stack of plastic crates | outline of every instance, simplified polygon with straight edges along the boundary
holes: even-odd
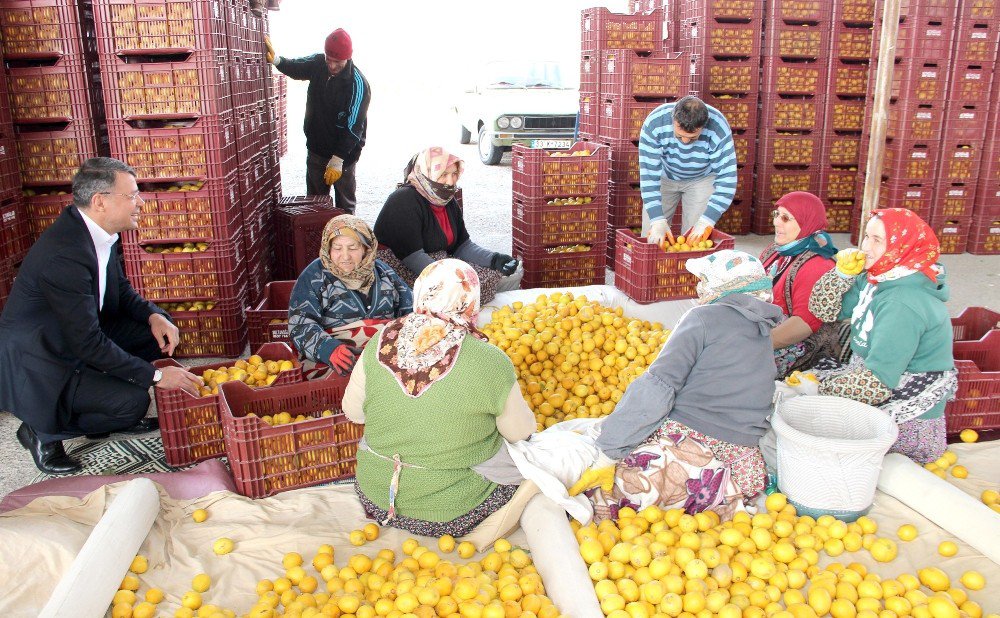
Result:
[[[513,203],[512,208],[513,245],[512,254],[523,261],[524,275],[521,284],[523,288],[602,284],[605,278],[607,230],[608,182],[610,163],[610,149],[606,146],[591,142],[578,142],[568,150],[531,149],[515,144],[512,156]]]
[[[8,117],[15,127],[12,134],[6,126],[0,141],[1,158],[15,152],[20,162],[21,175],[17,183],[23,187],[31,236],[35,238],[50,225],[71,200],[68,196],[73,175],[85,159],[107,153],[99,78],[89,68],[96,59],[95,40],[88,34],[92,29],[92,16],[88,5],[71,0],[4,0],[0,5],[0,34],[9,90]]]
[[[323,229],[327,222],[334,217],[345,213],[334,206],[330,195],[324,196],[287,196],[279,199],[274,214],[275,258],[275,277],[279,280],[295,280],[310,262],[318,258]]]
[[[829,61],[832,14],[830,4],[821,2],[799,2],[795,0],[778,0],[769,4],[764,36],[764,61],[762,79],[761,117],[758,146],[757,174],[761,180],[756,197],[752,229],[759,234],[773,234],[772,211],[777,200],[790,191],[819,192],[824,132],[827,76]]]
[[[993,94],[986,121],[985,140],[983,159],[979,172],[974,203],[971,215],[970,231],[966,250],[970,253],[980,255],[1000,255],[1000,142],[1000,129],[997,125],[1000,118],[1000,80],[995,79],[992,86]]]
[[[761,35],[764,22],[763,3],[740,0],[681,0],[679,5],[680,21],[680,48],[690,53],[692,62],[691,90],[708,104],[717,109],[725,116],[732,130],[738,165],[737,191],[732,204],[718,223],[719,229],[732,234],[746,234],[750,231],[756,154],[756,136],[759,123],[758,100],[760,93]]]
[[[134,167],[142,197],[140,229],[122,234],[126,272],[138,293],[169,310],[182,333],[176,356],[235,357],[245,348],[247,331],[243,311],[248,302],[248,261],[245,243],[246,225],[241,199],[236,145],[238,141],[229,71],[231,39],[228,33],[227,5],[221,0],[98,0],[94,3],[95,27],[112,155]]]
[[[30,243],[29,228],[27,220],[27,213],[21,191],[21,180],[14,137],[14,128],[11,120],[6,80],[0,78],[0,311],[4,305],[12,287],[17,265],[23,258]]]
[[[890,98],[879,202],[880,207],[899,207],[911,210],[931,224],[939,169],[943,157],[942,140],[946,119],[946,104],[951,73],[954,36],[958,19],[957,3],[947,0],[923,0],[901,7]],[[855,202],[860,204],[863,192],[871,119],[871,104],[869,104],[860,147],[860,162]],[[880,36],[874,35],[871,48],[872,68],[876,66]],[[862,224],[859,210],[854,210],[851,231],[855,238]],[[868,87],[868,101],[874,98],[875,71],[870,71]],[[880,33],[882,26],[881,6],[878,7],[873,33]],[[957,248],[942,246],[942,250]]]
[[[875,12],[875,0],[844,0],[833,4],[833,15],[831,29],[831,51],[826,85],[823,90],[827,93],[824,136],[820,167],[819,196],[827,207],[828,230],[832,232],[848,232],[855,212],[859,207],[855,202],[861,151],[861,138],[866,116],[866,99]]]

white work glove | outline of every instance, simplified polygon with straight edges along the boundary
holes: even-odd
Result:
[[[647,239],[647,243],[650,244],[660,245],[663,241],[669,231],[669,225],[665,218],[651,221],[649,232]]]
[[[343,159],[333,155],[327,165],[324,174],[324,180],[328,185],[332,185],[338,181],[342,177],[343,171]]]
[[[700,217],[690,233],[688,239],[689,244],[693,244],[707,239],[711,233],[714,225],[712,221],[703,216]]]

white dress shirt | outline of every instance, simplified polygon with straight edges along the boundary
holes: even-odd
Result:
[[[89,217],[83,209],[78,209],[89,231],[93,241],[96,252],[98,263],[99,287],[99,312],[103,307],[104,299],[107,283],[107,270],[110,258],[112,247],[119,237],[119,234],[109,234]]]

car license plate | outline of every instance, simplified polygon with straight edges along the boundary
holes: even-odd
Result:
[[[572,145],[572,141],[568,139],[536,139],[531,141],[531,148],[538,148],[553,149],[564,148],[568,148]]]

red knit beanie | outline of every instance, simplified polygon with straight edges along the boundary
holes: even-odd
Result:
[[[325,54],[329,57],[338,60],[347,60],[351,59],[353,50],[351,38],[345,30],[339,28],[328,35],[325,41]]]

